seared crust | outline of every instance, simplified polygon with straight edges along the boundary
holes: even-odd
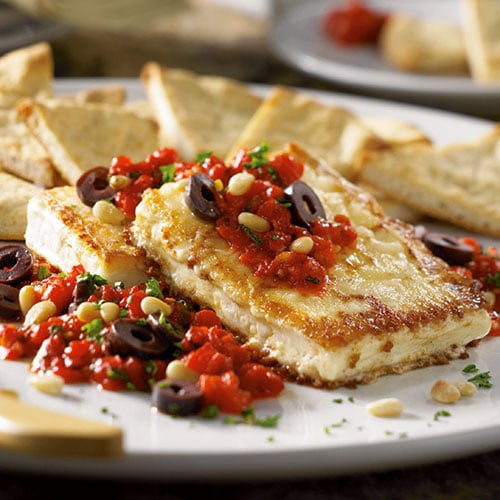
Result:
[[[110,282],[121,281],[130,286],[145,280],[147,271],[146,260],[143,252],[128,241],[125,227],[104,223],[92,214],[92,210],[80,201],[73,186],[67,186],[44,191],[32,198],[28,204],[28,223],[25,237],[27,246],[36,254],[44,258],[63,271],[69,272],[73,266],[80,264],[89,272],[100,275]]]
[[[374,198],[331,172],[325,175],[320,165],[309,161],[303,179],[313,187],[324,204],[328,218],[341,212],[349,217],[358,233],[357,250],[341,252],[329,275],[330,283],[323,295],[301,295],[298,291],[255,278],[216,232],[212,223],[202,221],[194,216],[184,203],[184,182],[164,185],[161,189],[147,191],[137,210],[137,218],[131,230],[137,244],[145,249],[149,256],[159,263],[172,286],[201,304],[214,308],[228,326],[275,359],[289,373],[301,379],[332,386],[367,381],[386,373],[394,373],[455,358],[464,354],[466,345],[489,332],[490,322],[479,294],[473,290],[470,282],[451,270],[444,262],[434,257],[414,235],[411,227],[384,216]]]

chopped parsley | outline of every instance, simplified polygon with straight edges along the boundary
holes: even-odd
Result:
[[[489,371],[485,372],[483,372],[478,374],[473,377],[469,378],[468,381],[473,383],[479,388],[491,388],[493,385],[491,381],[491,376]]]
[[[213,155],[213,151],[208,151],[206,152],[202,152],[196,155],[194,161],[200,165],[201,165],[209,158]]]
[[[479,370],[476,365],[472,364],[468,364],[462,371],[462,373],[467,374],[477,374],[472,377],[466,380],[469,382],[473,382],[478,388],[491,388],[493,384],[492,385],[491,379],[491,375],[489,371],[479,373],[478,374]]]
[[[47,266],[43,265],[40,265],[37,272],[37,279],[40,281],[45,279],[49,277],[51,273],[50,274],[50,270]]]
[[[97,318],[81,326],[81,330],[86,334],[87,339],[92,340],[98,344],[103,344],[103,337],[104,337],[102,332],[103,328],[103,319]]]
[[[175,177],[175,171],[176,169],[175,164],[168,164],[170,165],[160,166],[159,169],[161,173],[161,184],[169,183],[174,181]]]
[[[252,241],[254,243],[257,245],[261,245],[262,244],[262,240],[248,227],[244,225],[240,224],[238,228],[245,232]]]
[[[229,415],[224,418],[224,424],[243,424],[263,427],[266,428],[273,428],[277,427],[278,422],[280,415],[269,416],[262,418],[256,418],[254,409],[251,407],[244,410],[243,411],[240,419],[232,415]]]
[[[269,151],[269,146],[264,140],[261,145],[251,150],[247,153],[251,160],[249,163],[244,163],[243,166],[246,169],[255,169],[259,168],[263,166],[268,162],[267,158],[267,154]]]
[[[451,415],[451,413],[445,410],[438,410],[434,415],[434,421],[438,421],[440,418],[445,417],[450,417]]]
[[[80,274],[77,279],[77,283],[87,283],[88,295],[93,295],[96,289],[101,286],[107,284],[107,280],[100,276],[95,274],[92,274],[88,272],[83,272],[85,273]]]
[[[158,280],[153,277],[150,277],[146,283],[146,292],[148,295],[156,298],[163,299],[163,294],[159,284]]]
[[[496,288],[500,288],[500,272],[498,271],[493,274],[490,274],[486,275],[486,283],[490,285],[492,285]]]

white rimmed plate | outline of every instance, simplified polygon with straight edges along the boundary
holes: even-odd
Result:
[[[28,385],[28,364],[21,362],[0,362],[0,387],[17,390],[23,401],[50,409],[117,424],[124,429],[126,454],[123,458],[96,460],[39,458],[0,450],[0,468],[21,471],[112,478],[129,478],[170,480],[189,479],[242,479],[310,477],[387,469],[461,457],[498,448],[500,444],[500,392],[496,382],[500,379],[500,340],[492,338],[471,349],[469,360],[458,360],[444,366],[430,367],[399,376],[386,376],[369,386],[329,391],[288,384],[284,394],[277,400],[260,402],[254,406],[258,417],[281,415],[277,428],[268,428],[224,424],[221,418],[211,421],[200,418],[175,418],[151,412],[148,395],[136,393],[113,393],[96,390],[93,386],[65,386],[62,397],[54,397],[38,392]],[[368,99],[316,92],[311,92],[319,99],[346,107],[359,114],[386,116],[404,119],[419,126],[437,142],[471,139],[489,130],[493,123],[452,114]],[[490,389],[479,390],[476,396],[449,407],[435,403],[429,396],[430,387],[437,378],[461,380],[467,377],[461,370],[469,364],[475,364],[481,372],[490,371],[494,386]],[[68,93],[92,86],[120,83],[126,87],[130,99],[144,98],[138,80],[68,80],[55,82],[56,93]],[[393,419],[378,419],[366,413],[366,405],[371,401],[388,396],[401,398],[405,408],[403,416]],[[436,418],[440,410],[447,410],[451,415]],[[256,87],[257,92],[266,92],[265,88]],[[500,244],[493,240],[481,239],[485,242]]]

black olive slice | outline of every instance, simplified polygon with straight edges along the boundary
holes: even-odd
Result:
[[[19,299],[18,301],[19,293],[18,289],[12,286],[0,282],[0,317],[7,318],[11,318],[19,316],[20,312]]]
[[[77,193],[81,201],[86,205],[92,207],[97,201],[104,200],[111,200],[116,192],[109,184],[108,179],[109,170],[104,167],[94,167],[81,175],[76,184]]]
[[[423,237],[423,242],[431,251],[435,255],[439,257],[451,265],[463,265],[470,261],[473,257],[474,249],[461,241],[455,236],[448,234],[436,232],[428,232]]]
[[[119,319],[112,323],[108,338],[110,345],[110,351],[114,354],[118,354],[122,356],[133,355],[145,360],[164,356],[167,352],[170,346],[162,336],[157,334],[147,325],[137,324],[136,321],[128,319]]]
[[[23,279],[28,277],[32,269],[33,259],[31,252],[24,246],[20,244],[7,244],[0,247],[0,283],[14,283],[19,282]]]
[[[195,173],[190,177],[186,186],[185,195],[185,199],[186,203],[194,215],[205,220],[215,220],[221,215],[220,211],[217,207],[215,201],[216,189],[213,180],[205,174]]]
[[[195,383],[186,381],[166,379],[156,383],[153,388],[151,401],[153,406],[162,412],[167,414],[183,416],[196,414],[200,412],[202,407],[203,399],[202,393],[200,389]]]
[[[296,181],[288,186],[284,191],[291,203],[291,209],[293,222],[299,226],[308,227],[317,219],[320,218],[326,219],[326,215],[322,204],[318,197],[311,187],[302,181]]]

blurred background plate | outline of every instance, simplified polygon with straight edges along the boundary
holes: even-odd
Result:
[[[344,0],[316,0],[305,2],[294,0],[276,0],[274,10],[273,21],[269,36],[271,49],[276,56],[288,64],[306,73],[336,84],[341,88],[353,92],[361,92],[378,97],[430,106],[486,117],[491,116],[500,101],[500,86],[479,86],[468,76],[439,76],[408,73],[396,69],[384,61],[377,48],[369,46],[346,47],[337,45],[322,32],[321,23],[325,14],[336,5],[344,4]],[[374,0],[365,2],[377,10],[388,12],[403,12],[435,19],[458,23],[460,18],[459,3],[455,0],[425,0],[401,2],[397,0]]]

